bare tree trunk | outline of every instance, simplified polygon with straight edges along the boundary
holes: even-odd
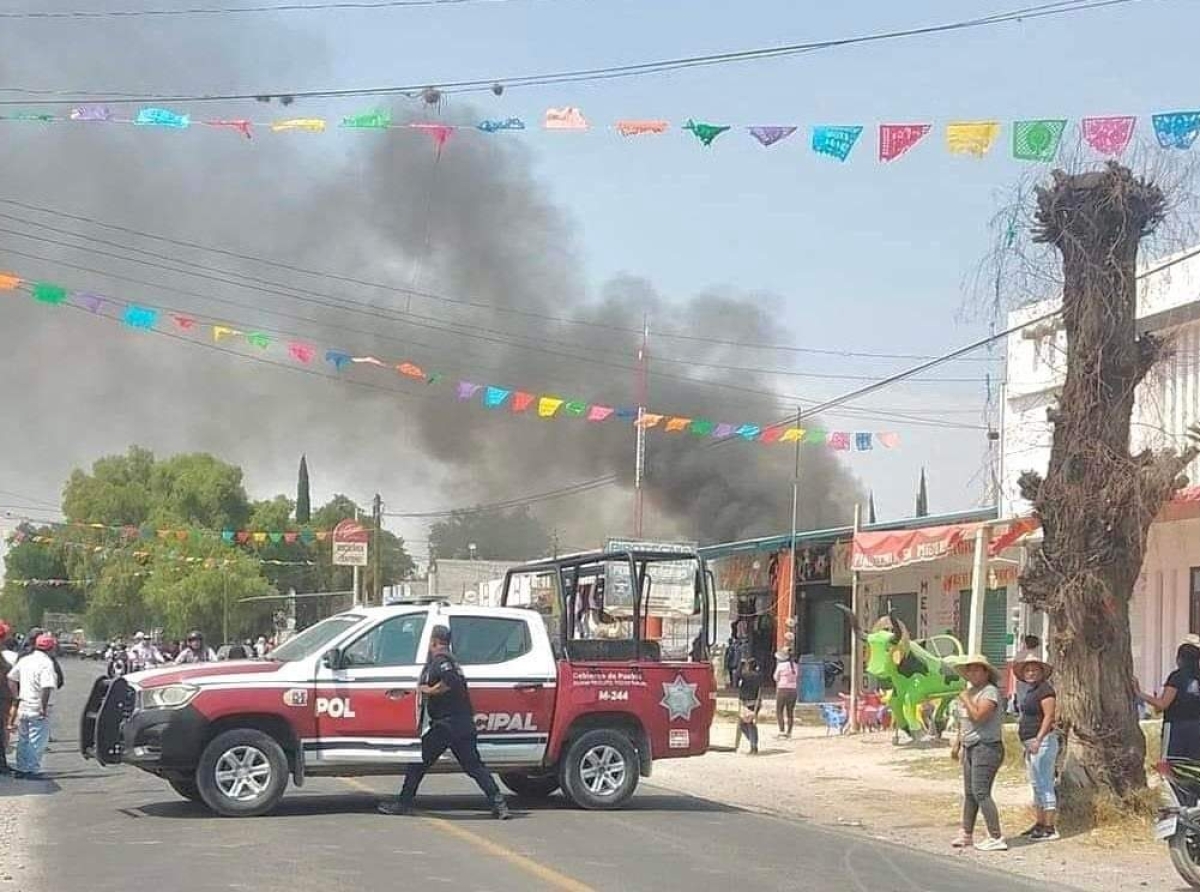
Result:
[[[1064,280],[1062,316],[1068,340],[1066,377],[1058,407],[1049,413],[1054,435],[1046,478],[1031,472],[1021,476],[1021,489],[1042,521],[1044,540],[1021,579],[1025,600],[1048,611],[1053,623],[1051,650],[1061,725],[1068,735],[1063,791],[1078,804],[1104,788],[1123,798],[1145,786],[1145,746],[1134,704],[1129,605],[1142,563],[1150,523],[1173,491],[1185,482],[1178,476],[1197,451],[1130,454],[1130,428],[1135,388],[1164,351],[1157,338],[1136,333],[1136,262],[1139,243],[1162,219],[1166,202],[1158,186],[1135,177],[1128,169],[1111,162],[1101,171],[1075,175],[1054,171],[1051,186],[1037,190],[1036,239],[1054,245],[1062,255]]]

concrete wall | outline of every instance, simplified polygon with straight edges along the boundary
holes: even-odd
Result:
[[[1144,690],[1157,690],[1174,666],[1174,652],[1189,632],[1190,572],[1193,567],[1200,567],[1200,518],[1157,523],[1152,526],[1142,573],[1131,604],[1130,615],[1135,673]]]

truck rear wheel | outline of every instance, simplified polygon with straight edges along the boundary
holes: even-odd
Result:
[[[506,788],[519,797],[530,799],[546,799],[559,789],[560,783],[558,778],[553,775],[536,775],[517,773],[501,773],[500,779]]]
[[[619,808],[633,795],[639,780],[640,765],[636,748],[626,734],[613,730],[600,729],[585,732],[571,744],[561,765],[560,776],[564,794],[579,807],[591,810],[605,810]]]
[[[198,786],[195,780],[190,778],[167,778],[168,782],[174,791],[182,797],[193,802],[203,802]]]
[[[198,790],[205,803],[217,814],[229,817],[250,817],[264,814],[274,809],[284,794],[287,785],[288,763],[286,755],[278,743],[268,735],[255,729],[235,729],[220,734],[209,743],[202,754],[196,776]]]

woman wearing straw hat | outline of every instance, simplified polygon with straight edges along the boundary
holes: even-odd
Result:
[[[1056,824],[1055,766],[1059,749],[1059,741],[1056,729],[1056,692],[1049,682],[1053,669],[1034,654],[1027,654],[1013,665],[1014,676],[1025,684],[1025,695],[1018,705],[1020,712],[1018,734],[1025,751],[1025,763],[1032,788],[1036,822],[1021,835],[1033,841],[1050,841],[1059,839]]]
[[[954,704],[959,731],[951,752],[952,757],[962,759],[964,799],[961,830],[951,845],[960,849],[972,845],[979,851],[1005,851],[1009,848],[1002,834],[998,809],[991,793],[995,779],[1004,758],[1002,735],[1003,712],[1000,707],[999,673],[983,655],[973,654],[953,660],[954,668],[969,684]],[[983,815],[989,833],[986,839],[974,843],[974,828],[979,812]]]

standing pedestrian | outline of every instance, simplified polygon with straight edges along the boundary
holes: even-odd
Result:
[[[979,851],[1004,851],[1009,848],[1002,834],[998,809],[992,795],[994,781],[1004,758],[1002,735],[1002,716],[999,672],[991,665],[986,656],[971,655],[959,659],[955,668],[966,679],[968,686],[959,696],[954,705],[958,726],[958,735],[951,749],[952,758],[961,758],[964,795],[961,830],[951,845],[961,848],[973,845]],[[983,813],[989,837],[975,844],[973,836],[978,813]]]
[[[1024,756],[1034,800],[1035,823],[1021,835],[1034,841],[1052,841],[1060,838],[1056,828],[1055,766],[1059,748],[1058,732],[1055,726],[1057,710],[1056,692],[1049,682],[1053,669],[1035,655],[1028,655],[1013,667],[1017,677],[1025,682],[1027,691],[1019,706],[1020,717],[1017,733],[1025,749]]]
[[[757,661],[751,658],[743,661],[739,670],[738,696],[739,700],[739,713],[738,736],[745,735],[750,745],[749,755],[758,755],[758,738],[757,719],[761,704],[762,677]],[[735,739],[735,752],[740,743]]]
[[[49,735],[49,707],[52,694],[57,688],[55,669],[49,654],[57,645],[53,635],[43,633],[35,641],[35,649],[16,663],[7,675],[11,694],[18,698],[18,737],[13,777],[40,780],[41,766]]]
[[[403,815],[411,813],[419,786],[426,773],[449,747],[462,768],[477,784],[489,803],[494,818],[508,820],[509,813],[505,799],[478,753],[477,736],[467,683],[460,667],[451,652],[451,630],[439,625],[431,632],[429,656],[419,680],[418,691],[423,699],[424,716],[428,722],[421,739],[421,762],[407,766],[405,780],[397,799],[378,804],[378,812],[389,815]]]
[[[1021,706],[1030,689],[1021,676],[1018,668],[1031,658],[1037,660],[1041,657],[1041,642],[1038,636],[1029,634],[1023,637],[1023,646],[1014,657],[1010,667],[1009,682],[1009,692],[1013,707],[1011,711],[1019,714]]]
[[[735,634],[731,630],[731,634],[726,644],[724,658],[724,664],[728,679],[728,685],[730,690],[736,690],[737,686],[737,672],[740,661],[739,648],[739,643]]]
[[[187,635],[186,645],[175,659],[175,664],[180,665],[204,662],[216,662],[216,653],[206,646],[203,633],[198,630],[194,630]]]
[[[4,621],[0,620],[0,649],[0,675],[3,683],[0,683],[0,775],[7,775],[11,773],[7,760],[8,728],[9,715],[14,699],[7,678],[15,663],[16,657],[15,653],[6,649],[11,629]]]
[[[779,729],[779,739],[791,738],[794,725],[794,716],[797,700],[798,667],[790,652],[781,650],[776,655],[776,666],[774,677],[776,684],[776,716]]]
[[[1134,678],[1135,691],[1141,700],[1163,712],[1162,739],[1162,755],[1167,758],[1174,757],[1200,760],[1200,647],[1190,643],[1184,643],[1177,649],[1176,670],[1170,673],[1163,686],[1161,694],[1156,696],[1141,692]]]

